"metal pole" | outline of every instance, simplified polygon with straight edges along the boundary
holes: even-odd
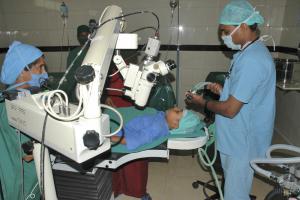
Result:
[[[177,57],[176,61],[177,60],[176,77],[176,102],[178,107],[179,101],[179,93],[180,87],[179,89],[180,77],[180,48],[179,39],[180,35],[179,24],[180,24],[179,17],[179,6],[180,8],[179,0],[178,0],[177,11]]]

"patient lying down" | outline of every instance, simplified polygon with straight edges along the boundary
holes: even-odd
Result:
[[[158,111],[154,114],[148,114],[140,116],[134,118],[124,125],[123,129],[115,136],[111,136],[111,141],[123,144],[126,144],[128,150],[133,150],[141,146],[152,142],[159,138],[166,137],[170,134],[182,134],[193,131],[200,122],[198,115],[188,110],[183,110],[177,107],[175,107],[165,111],[167,112]]]

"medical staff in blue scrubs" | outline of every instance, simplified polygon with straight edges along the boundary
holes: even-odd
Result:
[[[227,4],[222,11],[219,21],[219,32],[222,39],[227,47],[237,51],[233,57],[224,86],[216,84],[212,84],[208,86],[210,90],[220,95],[219,101],[209,101],[200,96],[191,93],[187,93],[191,100],[186,100],[186,104],[196,104],[216,113],[216,119],[217,147],[220,153],[222,165],[225,177],[224,196],[224,200],[249,200],[254,173],[250,166],[250,162],[253,158],[264,157],[267,149],[271,143],[275,114],[275,68],[272,57],[268,50],[258,36],[258,32],[257,25],[263,24],[264,19],[247,0],[234,0]]]

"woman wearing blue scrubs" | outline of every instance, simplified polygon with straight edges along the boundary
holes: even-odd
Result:
[[[185,94],[191,96],[190,100],[186,100],[186,104],[196,104],[216,113],[216,119],[217,147],[221,156],[222,167],[224,171],[225,178],[224,195],[224,200],[249,200],[249,194],[251,190],[253,178],[253,171],[250,166],[250,160],[260,157],[264,157],[267,149],[271,143],[275,114],[275,85],[276,83],[275,68],[272,57],[268,50],[258,36],[257,24],[263,24],[264,20],[262,16],[254,9],[250,3],[245,0],[234,0],[225,6],[221,14],[219,22],[219,29],[222,39],[227,47],[237,51],[233,57],[225,83],[223,87],[217,84],[212,84],[207,87],[212,91],[220,95],[219,101],[209,101],[200,96],[190,93]]]

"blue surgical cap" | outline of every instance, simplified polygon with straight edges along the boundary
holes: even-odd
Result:
[[[9,85],[13,84],[26,66],[41,57],[43,54],[39,49],[33,46],[26,44],[24,44],[18,41],[14,41],[9,47],[9,49],[5,57],[4,62],[2,66],[1,76],[0,78],[2,83]]]
[[[264,18],[260,15],[258,11],[256,11],[253,7],[248,1],[244,0],[233,0],[225,6],[221,13],[221,15],[219,19],[219,24],[228,25],[240,25],[241,23],[245,23],[248,25],[252,25],[256,23],[259,24],[263,24],[264,22]]]
[[[176,129],[174,129],[170,130],[170,133],[173,134],[188,134],[193,133],[201,122],[199,116],[195,113],[192,111],[188,110],[184,110],[183,116],[182,117],[179,122],[179,127]]]

